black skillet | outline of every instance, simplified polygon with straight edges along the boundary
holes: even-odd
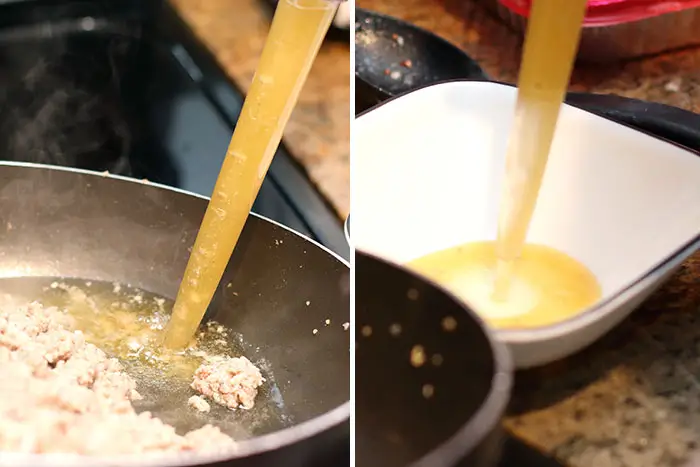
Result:
[[[477,63],[459,48],[430,32],[395,18],[356,7],[355,40],[355,52],[356,116],[384,101],[427,85],[453,80],[489,81],[489,79]],[[670,106],[617,96],[582,93],[568,93],[565,102],[582,109],[695,150],[700,150],[700,115]],[[410,60],[410,69],[406,65],[406,60]]]
[[[555,459],[545,456],[534,448],[504,432],[500,422],[510,394],[511,374],[510,358],[504,345],[496,342],[478,316],[444,289],[404,268],[357,251],[355,255],[355,330],[356,342],[355,442],[356,465],[362,467],[562,467]],[[410,363],[411,349],[417,344],[423,346],[427,357],[426,363],[417,367]],[[443,321],[447,316],[455,319],[454,331],[446,332]],[[425,393],[424,384],[432,384],[433,394]]]
[[[320,467],[349,465],[350,334],[343,326],[349,319],[349,266],[327,250],[289,230],[256,215],[249,217],[221,284],[232,284],[222,287],[209,316],[239,333],[244,343],[237,346],[254,362],[263,360],[268,383],[253,410],[226,415],[256,422],[251,428],[251,438],[241,440],[236,451],[213,455],[165,456],[154,464],[161,467],[186,466],[248,467]],[[92,281],[121,282],[164,297],[174,298],[208,200],[186,192],[132,180],[69,169],[0,162],[0,292],[34,296],[55,278],[78,278]],[[144,458],[113,459],[107,464],[90,458],[60,462],[37,456],[11,460],[7,453],[0,453],[1,465],[34,467],[118,465],[124,467],[144,465]],[[171,416],[177,428],[178,419],[191,419],[184,398],[181,413],[162,414],[155,403],[155,416]],[[199,427],[211,420],[199,418]]]
[[[439,467],[466,466],[493,467],[498,465],[503,438],[500,421],[508,402],[512,379],[511,361],[506,347],[494,339],[480,318],[457,299],[440,287],[404,269],[358,251],[355,256],[355,325],[356,333],[355,449],[357,467]],[[410,358],[417,345],[422,348],[423,361]]]

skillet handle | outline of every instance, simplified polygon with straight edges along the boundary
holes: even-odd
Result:
[[[577,93],[568,93],[565,101],[571,105],[631,127],[645,133],[653,135],[696,151],[700,151],[700,115],[692,112],[671,106],[612,95]]]

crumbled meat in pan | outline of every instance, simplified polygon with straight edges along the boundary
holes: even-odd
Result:
[[[200,396],[194,395],[189,398],[188,403],[189,406],[201,412],[209,412],[211,407],[209,403],[205,399]]]
[[[246,357],[211,357],[195,371],[194,377],[191,387],[199,393],[210,398],[217,403],[232,409],[242,408],[249,409],[253,407],[258,387],[265,381],[260,372]]]
[[[0,451],[28,453],[72,453],[86,455],[108,455],[201,450],[215,450],[234,445],[234,441],[215,427],[208,425],[180,437],[175,430],[147,412],[136,414],[131,402],[139,397],[134,380],[124,373],[119,362],[84,340],[82,333],[69,330],[68,315],[58,309],[32,304],[27,306],[0,310],[0,438]],[[239,387],[222,397],[228,402],[234,396],[241,405],[252,406],[255,388],[263,378],[248,367],[249,361],[236,360],[239,366],[232,363],[214,368],[214,377],[220,371],[230,374],[240,367]]]

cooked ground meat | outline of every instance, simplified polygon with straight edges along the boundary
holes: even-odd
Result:
[[[210,398],[219,404],[232,409],[242,408],[249,409],[253,407],[258,387],[265,381],[260,372],[246,357],[211,357],[195,371],[194,378],[191,387],[201,394]]]
[[[210,405],[205,399],[200,396],[194,395],[189,398],[188,403],[189,406],[201,412],[210,412]]]
[[[71,331],[67,314],[56,308],[45,307],[35,303],[27,306],[0,310],[0,428],[0,451],[28,453],[46,453],[57,452],[90,455],[113,455],[173,451],[214,450],[231,446],[235,441],[210,424],[182,436],[177,434],[172,426],[167,425],[147,412],[136,414],[131,402],[139,397],[134,380],[124,373],[117,359],[108,358],[102,350],[87,342],[79,331]]]

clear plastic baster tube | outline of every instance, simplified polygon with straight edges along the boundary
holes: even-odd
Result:
[[[165,331],[164,346],[173,349],[182,348],[188,345],[195,333],[213,296],[240,235],[254,201],[280,142],[284,128],[298,99],[300,92],[337,9],[339,2],[323,0],[280,0],[251,86],[244,104],[217,181],[187,265],[170,320]]]

